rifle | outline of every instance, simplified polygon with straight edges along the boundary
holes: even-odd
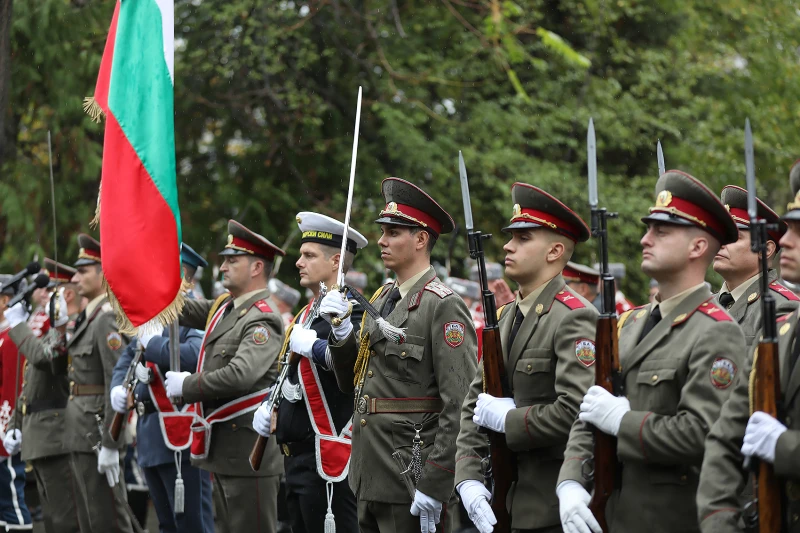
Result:
[[[758,217],[756,194],[753,142],[749,119],[746,119],[745,133],[746,180],[748,196],[748,213],[750,220],[751,250],[759,255],[761,274],[760,284],[762,307],[762,333],[754,363],[756,380],[754,388],[753,411],[762,411],[780,420],[779,407],[781,396],[779,370],[778,339],[776,321],[775,299],[768,287],[768,267],[767,252],[768,230],[777,228]],[[746,459],[745,466],[754,469],[754,501],[747,505],[751,510],[755,506],[755,515],[750,515],[747,519],[750,525],[757,524],[759,533],[778,533],[785,530],[784,523],[785,495],[782,485],[777,478],[772,464],[761,460],[752,466]]]
[[[491,234],[484,234],[474,228],[471,207],[468,180],[463,156],[459,151],[459,170],[470,256],[477,261],[482,297],[485,324],[482,335],[483,357],[483,386],[484,392],[496,397],[512,397],[504,362],[494,295],[489,288],[483,244],[484,240],[491,238]],[[499,533],[511,533],[511,518],[507,508],[507,497],[513,481],[515,468],[513,454],[508,448],[504,434],[489,431],[490,452],[486,460],[488,465],[485,474],[491,485],[492,500],[491,505],[497,521],[493,531]]]
[[[272,387],[267,397],[266,404],[267,411],[271,413],[275,413],[279,407],[283,399],[283,387],[284,383],[288,377],[289,370],[292,365],[296,365],[301,356],[291,351],[287,344],[287,349],[280,360],[281,370],[278,378]],[[249,462],[253,471],[259,471],[268,440],[268,437],[258,435],[249,456]],[[322,300],[327,293],[327,286],[321,281],[320,286],[319,294],[306,316],[301,325],[302,329],[309,329],[314,321],[319,315],[319,309]]]
[[[141,343],[138,343],[135,354],[127,370],[123,382],[123,386],[127,389],[128,404],[132,403],[133,399],[134,390],[138,382],[135,372],[137,365],[141,362],[144,351]],[[119,438],[123,423],[126,415],[115,411],[109,431],[111,438],[116,442]]]
[[[596,326],[596,343],[595,384],[615,395],[622,395],[622,383],[618,348],[617,325],[614,298],[615,291],[613,275],[609,272],[608,259],[608,242],[607,219],[617,217],[617,213],[610,213],[604,208],[598,207],[598,198],[595,133],[592,119],[590,118],[587,137],[589,197],[591,212],[591,230],[598,243],[602,286],[601,291],[602,313],[598,316]],[[606,518],[606,507],[613,491],[618,473],[617,450],[617,438],[594,428],[594,462],[590,471],[583,473],[584,477],[594,481],[594,493],[588,506],[605,533],[609,531]]]

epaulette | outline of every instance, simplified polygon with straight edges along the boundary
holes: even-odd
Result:
[[[617,325],[617,329],[618,335],[626,321],[629,319],[635,310],[644,308],[646,306],[641,306],[636,308],[625,311],[619,316]]]
[[[438,296],[441,299],[453,294],[453,290],[441,283],[436,281],[432,281],[425,285],[424,290],[432,292]]]
[[[712,299],[710,299],[700,305],[696,310],[712,318],[717,321],[733,321],[733,319],[723,308],[718,306]]]
[[[585,304],[578,298],[574,296],[566,289],[563,289],[556,294],[555,299],[556,300],[567,306],[570,310],[574,310],[584,308]]]
[[[788,288],[784,286],[777,281],[773,281],[773,282],[769,284],[769,288],[775,292],[781,295],[787,299],[791,301],[800,301],[800,297],[799,297],[792,291]]]
[[[262,313],[268,313],[273,311],[267,302],[265,298],[260,300],[255,302],[251,307],[255,307],[259,309]]]

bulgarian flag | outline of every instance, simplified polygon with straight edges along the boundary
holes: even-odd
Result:
[[[85,99],[84,108],[96,121],[104,114],[106,118],[101,183],[97,206],[102,254],[102,266],[108,286],[109,297],[124,332],[131,333],[143,326],[156,331],[176,318],[183,306],[182,278],[180,260],[181,229],[177,190],[174,133],[174,0],[117,0],[102,60],[94,97]]]

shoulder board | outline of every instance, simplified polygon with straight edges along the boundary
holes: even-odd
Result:
[[[555,300],[556,300],[567,306],[570,310],[574,310],[584,308],[585,304],[577,297],[573,295],[565,288],[558,292],[555,296]]]
[[[435,294],[441,299],[453,294],[453,292],[450,288],[443,284],[435,281],[432,281],[425,285],[424,289],[431,292]]]
[[[800,301],[800,297],[799,297],[792,291],[788,288],[776,281],[771,282],[768,287],[775,292],[781,295],[787,299],[791,301]]]
[[[618,319],[617,330],[618,334],[627,320],[636,309],[632,309],[622,313]]]
[[[723,308],[719,306],[711,299],[710,299],[700,305],[696,310],[712,318],[717,321],[733,321],[733,319]]]
[[[496,317],[497,315],[497,320],[499,320],[501,316],[503,311],[505,308],[507,304],[502,304],[497,310]]]
[[[251,307],[255,307],[259,309],[261,312],[266,313],[272,312],[272,310],[265,299],[261,299],[253,304]]]

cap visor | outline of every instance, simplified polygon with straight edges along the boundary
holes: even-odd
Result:
[[[696,226],[694,223],[674,215],[663,213],[652,213],[649,215],[640,219],[643,223],[656,222],[660,222],[674,225],[687,226]]]
[[[782,220],[789,221],[800,221],[800,209],[797,209],[789,211],[781,217]]]
[[[375,220],[375,223],[380,224],[385,224],[401,226],[412,227],[422,227],[421,225],[408,221],[392,217],[385,216]]]
[[[230,248],[226,248],[222,251],[218,253],[220,254],[217,255],[225,256],[229,256],[250,255],[254,255],[247,252],[242,251]]]
[[[100,264],[99,262],[92,260],[84,258],[81,258],[76,261],[73,265],[75,267],[90,265]]]
[[[533,229],[542,227],[542,225],[531,222],[518,221],[511,224],[501,229],[504,232],[508,232],[513,230],[526,229]]]
[[[736,223],[737,228],[740,230],[745,230],[749,229],[749,226],[744,224],[738,223]]]

